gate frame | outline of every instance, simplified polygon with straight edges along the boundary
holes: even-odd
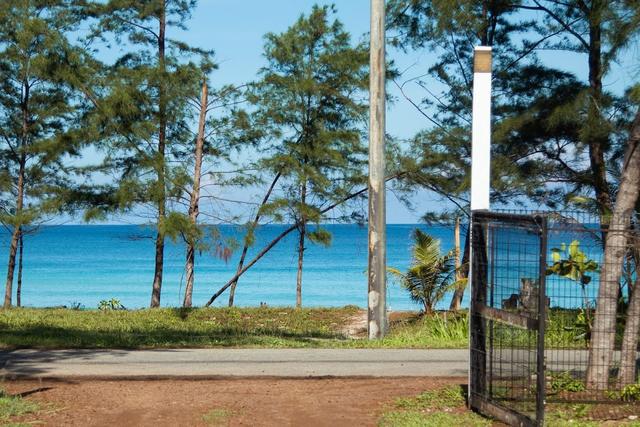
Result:
[[[469,383],[468,404],[472,410],[490,416],[514,426],[542,426],[544,422],[546,385],[545,372],[545,327],[547,314],[546,299],[547,227],[547,218],[543,215],[528,215],[492,212],[487,210],[474,210],[471,217],[470,238],[470,260],[471,296],[469,318],[469,337],[470,341],[469,352]],[[495,219],[503,223],[530,224],[539,239],[539,278],[537,320],[532,318],[486,305],[487,286],[489,282],[487,266],[489,265],[488,260],[487,223]],[[520,328],[537,332],[536,359],[536,416],[534,421],[528,416],[494,402],[487,394],[487,383],[486,322],[498,321]],[[482,254],[475,254],[473,250],[479,244],[483,249]],[[491,349],[493,348],[493,335],[489,337]],[[484,257],[484,262],[480,262],[480,257]]]

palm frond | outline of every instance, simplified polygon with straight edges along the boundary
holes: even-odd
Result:
[[[400,285],[407,290],[411,299],[424,307],[425,311],[431,311],[440,300],[451,290],[460,284],[455,278],[455,254],[453,250],[442,255],[440,249],[440,241],[417,228],[413,233],[412,258],[410,267],[406,273],[392,267],[388,267],[388,272],[392,274]]]

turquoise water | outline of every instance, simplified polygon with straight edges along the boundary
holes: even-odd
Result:
[[[36,307],[81,304],[88,308],[95,308],[100,300],[117,298],[128,308],[148,307],[153,275],[153,229],[132,225],[69,225],[43,227],[35,234],[25,236],[24,264],[22,300],[23,305]],[[367,256],[367,227],[344,225],[327,225],[334,237],[330,247],[309,244],[305,256],[303,279],[303,306],[314,307],[320,306],[333,307],[351,304],[366,308],[367,280],[366,276]],[[272,306],[295,305],[297,253],[297,236],[293,232],[275,247],[240,279],[235,303],[240,306],[258,306],[262,301]],[[201,305],[236,273],[239,249],[227,263],[206,253],[200,254],[196,261],[196,279],[194,293],[194,305]],[[411,232],[417,226],[442,240],[443,251],[453,248],[453,231],[451,227],[415,225],[388,225],[388,265],[405,270],[410,261]],[[179,306],[183,300],[185,245],[168,242],[165,254],[165,271],[161,302],[163,306]],[[395,310],[418,309],[397,285],[390,283],[388,293],[388,307]],[[285,228],[281,225],[267,225],[258,230],[256,245],[249,251],[248,259]],[[8,253],[9,236],[3,229],[1,236],[0,256],[3,284]],[[222,236],[241,239],[242,231],[232,226],[220,226]],[[224,293],[214,305],[226,305],[229,296]],[[445,299],[438,308],[448,308],[449,298]]]

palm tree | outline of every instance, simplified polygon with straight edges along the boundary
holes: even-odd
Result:
[[[440,251],[440,241],[416,228],[413,233],[412,262],[408,271],[404,273],[395,268],[389,267],[388,271],[393,275],[401,286],[409,291],[410,297],[414,302],[422,305],[426,314],[432,313],[436,305],[445,295],[448,291],[461,284],[455,280],[455,251],[450,251],[443,255]]]

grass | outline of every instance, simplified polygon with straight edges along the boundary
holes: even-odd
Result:
[[[207,412],[204,416],[203,414],[202,420],[208,425],[216,426],[225,425],[229,424],[230,418],[234,415],[233,411],[228,410],[224,409],[214,409]]]
[[[397,412],[397,411],[384,414],[379,424],[382,427],[477,427],[483,427],[493,425],[490,421],[483,418],[474,413],[437,413],[427,414],[415,411],[409,411]]]
[[[165,309],[143,310],[90,310],[17,308],[0,311],[0,348],[167,348],[232,347],[295,348],[468,348],[468,316],[464,310],[459,313],[441,312],[426,316],[408,314],[392,320],[388,335],[383,340],[373,341],[346,337],[344,331],[351,320],[361,312],[356,306],[349,306],[341,308],[328,308],[296,309],[286,307]],[[578,310],[550,309],[545,338],[548,348],[587,348],[586,338],[574,326]],[[504,338],[514,345],[530,345],[532,332],[508,327],[494,330],[495,335],[506,334]]]
[[[37,412],[40,408],[38,404],[21,398],[22,397],[8,395],[4,390],[0,390],[0,424],[5,425],[20,425],[18,424],[12,424],[11,421],[13,418]]]
[[[457,314],[453,313],[437,313],[433,315],[414,317],[391,324],[391,328],[388,334],[383,340],[371,342],[363,340],[348,343],[354,347],[379,347],[402,348],[468,348],[468,316],[464,313]]]
[[[603,407],[597,404],[548,404],[545,416],[545,425],[552,427],[563,427],[568,425],[578,427],[596,427],[604,424],[612,426],[640,427],[640,421],[636,419],[629,419],[628,414],[637,414],[637,407],[616,405]]]
[[[342,308],[327,308],[299,309],[277,307],[243,308],[156,309],[152,310],[90,310],[17,308],[0,311],[0,348],[196,348],[227,347],[306,348],[465,348],[467,344],[467,316],[463,314],[438,314],[431,316],[405,315],[402,319],[392,322],[390,332],[384,340],[374,341],[346,337],[344,331],[353,318],[363,313],[356,307],[349,306]]]
[[[459,386],[449,386],[426,392],[414,397],[397,399],[392,406],[385,411],[379,421],[379,425],[383,427],[450,427],[454,426],[475,427],[483,427],[492,425],[491,421],[465,409],[464,390]]]
[[[465,390],[459,386],[448,386],[437,389],[426,391],[416,396],[399,398],[391,405],[386,408],[379,421],[379,425],[383,427],[451,427],[455,426],[474,427],[492,426],[494,422],[466,409]],[[595,427],[604,424],[612,426],[640,427],[640,419],[629,419],[628,415],[637,414],[637,406],[628,405],[624,407],[619,405],[602,407],[594,404],[567,404],[551,403],[546,406],[545,425],[551,427],[573,426],[578,427]]]
[[[407,398],[402,398],[396,399],[395,404],[397,408],[411,410],[418,410],[426,408],[438,410],[443,410],[449,408],[464,406],[465,402],[464,392],[460,386],[451,386],[430,391],[427,391],[415,397]]]
[[[121,310],[17,309],[0,310],[0,346],[6,348],[28,347],[33,348],[170,348],[193,347],[314,347],[324,340],[345,340],[340,329],[359,310],[353,306],[339,309],[243,308],[179,309]]]

